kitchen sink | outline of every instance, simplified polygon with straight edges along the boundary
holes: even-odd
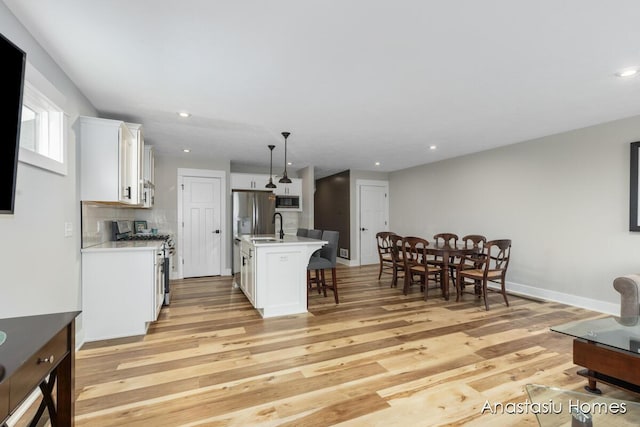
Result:
[[[279,239],[271,238],[253,238],[251,239],[253,243],[268,243],[281,241]]]

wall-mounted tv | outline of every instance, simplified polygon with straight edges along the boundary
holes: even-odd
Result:
[[[17,170],[21,122],[22,102],[26,55],[22,50],[0,34],[0,66],[2,70],[0,82],[0,214],[14,214]]]

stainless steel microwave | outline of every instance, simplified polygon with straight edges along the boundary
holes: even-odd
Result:
[[[276,209],[300,209],[300,197],[298,196],[280,195],[276,195]]]

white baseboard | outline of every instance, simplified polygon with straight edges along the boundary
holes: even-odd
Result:
[[[345,265],[350,267],[359,266],[359,262],[358,261],[350,260],[338,257],[336,258],[336,262],[342,265]]]
[[[565,304],[611,315],[618,316],[620,312],[620,304],[612,303],[559,292],[530,286],[507,281],[506,286],[507,292],[511,294]],[[495,286],[488,287],[495,289]]]

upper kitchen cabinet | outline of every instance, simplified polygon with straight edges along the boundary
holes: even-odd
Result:
[[[277,179],[274,183],[276,184],[277,188],[273,189],[276,195],[287,196],[302,196],[302,179],[296,178],[291,178],[291,184],[285,184],[277,182]]]
[[[129,123],[125,123],[125,124],[134,136],[134,145],[133,149],[136,155],[131,157],[131,165],[133,177],[132,181],[136,186],[135,195],[138,202],[134,204],[144,205],[144,159],[145,149],[143,128],[141,124]]]
[[[154,198],[155,186],[154,182],[155,174],[155,156],[153,146],[145,145],[144,148],[143,171],[143,190],[142,203],[145,208],[152,208],[154,203]]]
[[[269,181],[269,176],[267,175],[259,174],[231,173],[231,190],[258,190],[267,191],[270,189],[264,188]]]
[[[140,205],[142,181],[141,155],[143,148],[142,134],[141,129],[134,129],[135,135],[123,121],[112,120],[89,117],[80,117],[81,165],[81,200],[88,201],[121,203],[131,205]]]

